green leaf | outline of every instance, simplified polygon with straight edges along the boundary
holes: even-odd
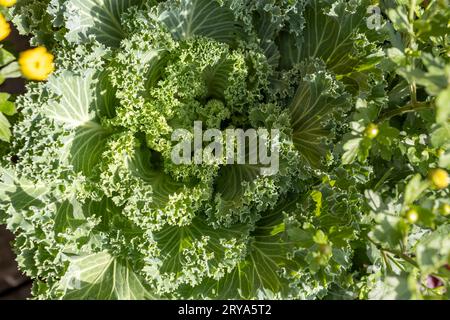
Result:
[[[94,90],[90,87],[93,85],[94,77],[92,70],[88,70],[81,76],[76,75],[69,71],[64,71],[61,75],[50,77],[48,84],[49,89],[58,97],[49,101],[44,107],[44,112],[47,117],[65,125],[69,128],[77,128],[86,125],[95,125],[90,123],[96,119],[96,112],[94,102]]]
[[[429,228],[435,228],[435,221],[436,215],[430,210],[426,208],[422,207],[414,206],[413,208],[417,210],[419,217],[418,224]]]
[[[62,12],[53,12],[53,17],[50,13],[54,6],[65,8],[63,4],[69,2],[65,0],[21,0],[8,10],[12,16],[12,20],[11,20],[21,35],[26,35],[31,37],[30,44],[34,46],[39,45],[43,45],[48,46],[53,43],[53,38],[57,33],[53,27],[52,23],[56,15],[62,15]],[[58,23],[57,28],[62,26]]]
[[[2,48],[0,48],[0,67],[4,66],[10,63],[15,60],[15,58],[13,54],[6,50]]]
[[[409,205],[413,204],[413,202],[419,198],[425,190],[429,187],[429,183],[425,180],[422,180],[420,174],[417,174],[409,181],[405,189],[404,196],[404,205],[405,207]]]
[[[201,183],[183,183],[174,179],[163,171],[159,166],[154,166],[155,155],[131,133],[117,133],[110,138],[100,160],[98,169],[102,172],[100,179],[99,186],[105,194],[111,198],[116,206],[122,207],[122,213],[135,223],[145,230],[158,230],[167,225],[182,227],[190,224],[198,209],[209,196],[208,185]]]
[[[398,48],[393,47],[387,49],[387,55],[391,61],[398,65],[399,66],[405,66],[407,62],[407,58],[404,52],[398,49]]]
[[[434,1],[429,3],[426,9],[420,17],[421,18],[414,21],[414,26],[416,30],[417,36],[423,41],[428,41],[432,37],[444,37],[450,33],[450,26],[447,24],[450,19],[450,13],[448,9],[448,4],[444,1]]]
[[[431,142],[434,148],[440,148],[442,147],[445,148],[450,142],[450,125],[447,123],[443,123],[440,125],[436,126],[431,135]]]
[[[225,6],[220,6],[216,0],[183,0],[179,1],[169,1],[163,6],[158,19],[166,25],[175,38],[180,40],[192,38],[194,36],[203,36],[211,38],[221,42],[230,43],[235,41],[236,35],[239,31],[232,11]]]
[[[379,212],[381,208],[385,207],[384,206],[384,204],[379,194],[371,190],[365,190],[364,194],[368,204],[370,207],[374,212]]]
[[[320,191],[316,190],[315,190],[311,192],[311,196],[314,201],[316,204],[315,214],[316,216],[320,216],[322,207],[322,194]]]
[[[244,245],[248,232],[248,228],[244,225],[234,225],[233,228],[213,228],[209,226],[201,219],[197,217],[190,225],[183,227],[167,227],[160,231],[154,233],[154,239],[158,242],[158,247],[162,254],[158,259],[158,272],[150,275],[160,282],[159,287],[163,286],[165,282],[170,281],[174,289],[183,285],[187,285],[194,286],[205,279],[210,278],[216,278],[220,277],[228,270],[235,267],[243,253]],[[208,290],[204,290],[206,295]]]
[[[376,217],[377,224],[370,233],[370,236],[381,244],[386,245],[390,248],[398,248],[403,238],[404,224],[400,217],[392,216],[385,214],[378,214]]]
[[[70,300],[135,300],[152,299],[157,298],[150,291],[143,281],[140,276],[133,271],[129,262],[119,260],[105,251],[97,253],[71,258],[68,270],[59,282],[57,289],[58,295],[61,299]]]
[[[233,213],[241,214],[244,212],[240,212],[246,204],[244,195],[247,189],[247,183],[251,183],[260,176],[260,168],[256,165],[226,165],[220,169],[216,182],[215,187],[216,196],[215,215],[220,216],[226,216]]]
[[[86,218],[84,214],[81,206],[78,202],[74,201],[65,200],[56,204],[57,210],[56,208],[55,224],[54,228],[55,236],[62,232],[66,232],[66,229],[76,230],[77,227],[85,223]]]
[[[13,102],[7,100],[10,98],[10,94],[1,92],[0,95],[0,112],[1,112],[9,116],[11,116],[15,114],[16,112],[15,106]]]
[[[281,55],[278,47],[275,41],[276,35],[279,31],[280,25],[274,22],[274,18],[273,13],[260,10],[258,12],[258,19],[256,19],[256,28],[259,36],[261,40],[260,45],[264,53],[267,58],[269,64],[275,68],[277,68],[279,64]]]
[[[324,140],[329,134],[326,125],[338,111],[347,105],[346,96],[343,94],[338,94],[339,90],[332,76],[321,70],[318,70],[313,74],[310,68],[307,74],[303,77],[293,98],[289,108],[290,110],[294,144],[306,162],[315,167],[319,167],[322,159],[327,149]]]
[[[43,198],[50,190],[49,186],[44,183],[34,183],[28,180],[18,178],[16,173],[11,170],[7,170],[1,167],[0,172],[1,172],[0,187],[0,203],[3,205],[8,205],[10,213],[9,219],[7,220],[8,226],[11,230],[15,231],[19,228],[27,230],[31,227],[29,223],[24,220],[23,214],[31,207],[39,208],[44,205]]]
[[[383,283],[379,283],[377,287],[369,293],[369,299],[378,300],[382,299],[385,300],[408,300],[417,299],[419,296],[417,283],[414,277],[403,271],[400,275],[390,275],[385,278]]]
[[[103,92],[101,84],[94,74],[93,70],[88,70],[81,76],[79,76],[67,71],[56,77],[51,77],[48,82],[48,87],[57,97],[51,100],[44,105],[44,112],[47,117],[54,120],[62,124],[73,133],[67,137],[65,143],[65,151],[62,155],[62,159],[67,158],[76,171],[82,171],[87,175],[91,174],[94,167],[104,147],[110,132],[99,124],[96,111],[101,109],[102,104],[109,101],[109,99],[100,99],[98,92]],[[110,95],[115,92],[110,91],[106,94]]]
[[[124,33],[121,24],[121,16],[130,6],[141,4],[143,0],[71,0],[67,5],[67,10],[65,11],[66,25],[68,31],[65,36],[70,41],[78,43],[83,43],[88,41],[91,35],[101,43],[111,47],[118,47],[121,41],[124,37]]]
[[[151,154],[149,150],[144,147],[142,147],[135,150],[134,154],[130,155],[127,164],[131,174],[142,179],[142,180],[150,183],[154,186],[154,191],[157,191],[155,202],[165,203],[169,199],[170,195],[181,188],[182,184],[172,179],[162,171],[153,168],[149,165],[151,162]]]
[[[394,23],[394,27],[399,31],[412,33],[413,32],[413,28],[409,21],[408,14],[404,5],[395,5],[387,9],[386,12],[391,21]]]
[[[435,96],[440,95],[442,91],[448,89],[449,68],[443,58],[435,56],[427,52],[423,52],[421,55],[421,60],[426,70],[417,68],[413,69],[409,68],[399,68],[395,71],[409,81],[416,81],[418,85],[423,86],[430,95]],[[442,96],[445,97],[446,93]]]
[[[2,79],[16,78],[21,77],[21,73],[19,65],[17,62],[13,62],[3,67],[0,71],[0,75]]]
[[[445,153],[447,154],[442,155],[439,160],[439,166],[442,168],[446,168],[450,170],[450,153]]]
[[[187,297],[199,299],[203,298],[240,299],[270,299],[296,296],[301,293],[289,281],[289,276],[300,272],[301,264],[300,259],[297,259],[293,253],[298,243],[294,241],[288,241],[287,237],[288,231],[273,234],[272,229],[284,221],[283,213],[291,210],[292,203],[286,201],[267,213],[257,224],[256,229],[252,232],[253,236],[248,246],[246,257],[233,268],[217,281],[212,279],[206,280],[191,291]]]
[[[7,142],[9,142],[11,137],[10,124],[7,118],[1,113],[0,114],[0,140]]]
[[[98,124],[94,122],[90,122],[76,129],[71,137],[65,141],[66,145],[69,154],[68,156],[70,162],[73,166],[75,171],[79,172],[80,171],[87,175],[92,174],[94,167],[98,162],[101,152],[103,151],[104,145],[110,133]]]
[[[342,157],[342,160],[343,164],[349,164],[353,162],[357,158],[359,151],[360,146],[363,139],[364,138],[357,137],[359,138],[354,138],[349,140],[344,144],[343,148],[345,152],[344,153]]]
[[[450,262],[450,258],[449,254],[450,250],[450,225],[446,224],[439,227],[434,231],[423,237],[416,246],[417,263],[418,263],[421,270],[424,274],[430,274],[437,271],[441,267]]]
[[[212,97],[220,99],[224,99],[224,93],[228,86],[228,74],[232,71],[233,67],[234,61],[223,56],[223,59],[213,66],[208,66],[205,70],[203,76],[208,87],[208,95]]]
[[[320,1],[312,1],[307,5],[304,15],[306,23],[304,27],[303,38],[300,42],[299,47],[299,55],[300,61],[313,58],[319,58],[323,60],[329,69],[335,73],[339,78],[346,77],[352,81],[360,82],[357,77],[351,74],[374,69],[375,65],[381,61],[383,55],[377,49],[366,40],[360,39],[359,35],[365,32],[369,34],[366,21],[367,13],[367,8],[370,4],[370,1],[363,0],[359,1],[336,1],[331,6],[329,1]],[[363,77],[363,83],[367,80]]]
[[[152,187],[153,194],[152,205],[155,209],[161,210],[170,204],[171,197],[176,194],[183,192],[183,184],[176,181],[162,171],[153,168],[148,165],[151,163],[151,155],[148,149],[141,147],[140,149],[136,149],[133,155],[131,155],[127,163],[130,174],[141,179]]]
[[[313,237],[314,242],[318,244],[326,244],[328,243],[328,239],[326,235],[325,235],[323,231],[319,230],[318,230]]]
[[[440,123],[446,123],[449,121],[450,115],[450,85],[446,90],[442,91],[438,96],[436,100],[436,106],[437,110],[436,112],[437,122]]]

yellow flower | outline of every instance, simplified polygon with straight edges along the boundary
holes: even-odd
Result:
[[[54,66],[53,62],[54,56],[50,53],[49,53],[45,47],[39,47],[32,49],[28,50],[21,53],[18,61],[22,72],[23,76],[30,80],[35,80],[42,81],[47,79],[50,74],[54,71]]]
[[[3,40],[8,37],[11,32],[11,28],[9,24],[6,20],[4,16],[1,13],[0,15],[0,41]]]
[[[0,0],[0,4],[1,6],[10,7],[16,4],[17,0]]]

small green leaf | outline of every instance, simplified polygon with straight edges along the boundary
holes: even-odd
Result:
[[[412,32],[412,27],[409,21],[407,12],[404,6],[400,5],[396,5],[396,6],[387,10],[387,14],[388,16],[394,24],[394,25],[398,31],[408,32]]]
[[[439,162],[439,167],[444,168],[450,169],[450,152],[448,152],[446,153],[440,157]]]
[[[277,234],[285,232],[286,228],[285,224],[284,222],[280,224],[273,227],[270,233],[270,235],[277,235]]]
[[[342,158],[343,164],[349,164],[353,162],[356,158],[358,154],[359,147],[363,138],[358,137],[350,140],[345,143],[344,147],[345,153],[344,153]]]
[[[11,137],[10,124],[7,118],[1,113],[0,114],[0,140],[7,142],[9,142]]]
[[[421,195],[429,186],[428,182],[426,180],[422,180],[420,174],[417,174],[410,180],[405,189],[404,198],[404,206],[407,206],[411,204],[421,196]]]
[[[421,207],[415,207],[415,208],[419,214],[419,217],[418,224],[422,225],[426,227],[434,228],[436,226],[435,225],[434,221],[436,217],[431,210]]]
[[[407,59],[404,53],[397,48],[391,48],[387,49],[387,54],[391,61],[400,66],[404,66],[407,62]]]
[[[317,217],[320,216],[321,212],[322,204],[322,193],[319,191],[315,190],[311,192],[311,196],[314,201],[316,204],[315,214]]]
[[[328,239],[326,235],[325,235],[323,231],[320,230],[319,229],[313,237],[314,242],[318,244],[326,244],[328,243]]]
[[[128,262],[124,261],[120,261],[106,252],[98,253],[72,258],[68,269],[61,281],[58,289],[61,293],[62,299],[72,300],[89,299],[108,300],[106,299],[119,300],[130,300],[135,299],[139,300],[152,298],[156,298],[147,288],[144,282],[131,268]]]
[[[313,236],[315,235],[310,231],[312,230],[305,230],[298,228],[289,228],[288,231],[288,235],[290,239],[298,243],[301,247],[306,248],[308,248],[314,245]]]
[[[446,224],[441,226],[421,239],[417,245],[416,248],[417,261],[420,267],[421,271],[425,274],[429,274],[434,272],[444,265],[449,263],[450,241],[450,225]]]
[[[398,248],[403,238],[404,226],[400,217],[393,216],[385,214],[379,214],[376,218],[377,226],[370,232],[369,236],[378,242],[383,245],[386,245],[391,248]]]
[[[436,127],[436,129],[432,132],[431,137],[431,142],[434,148],[440,148],[450,143],[450,125],[446,123],[444,123],[441,125]]]
[[[403,300],[416,299],[418,296],[417,283],[415,277],[403,271],[400,275],[391,274],[385,278],[383,283],[376,287],[374,289],[369,295],[369,299],[397,300]]]
[[[11,116],[15,114],[16,112],[15,106],[13,102],[9,101],[8,100],[10,96],[8,93],[2,93],[4,92],[0,93],[0,112],[1,112],[9,116]]]
[[[10,63],[15,60],[15,56],[6,50],[2,48],[0,48],[0,66],[4,66]]]
[[[384,205],[380,196],[375,192],[371,190],[366,190],[364,193],[366,199],[368,204],[373,211],[375,212],[379,211],[382,206]]]
[[[17,62],[13,62],[4,67],[0,70],[1,79],[3,79],[16,78],[21,77],[21,73],[19,65]]]
[[[448,87],[448,88],[440,93],[436,100],[436,104],[437,110],[436,115],[438,124],[439,123],[447,123],[449,119],[450,113],[450,87]]]

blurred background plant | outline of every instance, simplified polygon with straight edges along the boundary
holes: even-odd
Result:
[[[448,193],[450,161],[450,5],[448,0],[384,0],[375,2],[385,17],[381,29],[386,35],[385,49],[386,57],[383,66],[386,96],[382,99],[361,99],[354,116],[354,120],[350,125],[353,130],[344,138],[343,164],[351,164],[372,162],[376,179],[380,181],[371,188],[364,191],[371,214],[376,223],[366,236],[373,246],[368,250],[371,261],[380,268],[374,269],[372,274],[366,277],[367,295],[359,298],[426,299],[448,299],[450,295],[449,289],[450,227],[448,220],[450,205]]]

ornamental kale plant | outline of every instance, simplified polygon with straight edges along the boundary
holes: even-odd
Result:
[[[450,9],[448,0],[388,0],[379,2],[362,0],[23,0],[7,10],[20,31],[31,36],[33,45],[45,46],[55,54],[55,71],[46,82],[29,82],[26,93],[17,99],[19,118],[12,128],[12,141],[2,158],[0,189],[0,221],[16,234],[15,247],[21,269],[34,279],[33,295],[39,299],[447,299],[449,295],[450,224],[449,176],[450,162]],[[274,175],[261,174],[261,164],[173,163],[173,133],[183,128],[190,139],[195,121],[201,121],[204,129],[254,129],[279,130],[278,169]]]

